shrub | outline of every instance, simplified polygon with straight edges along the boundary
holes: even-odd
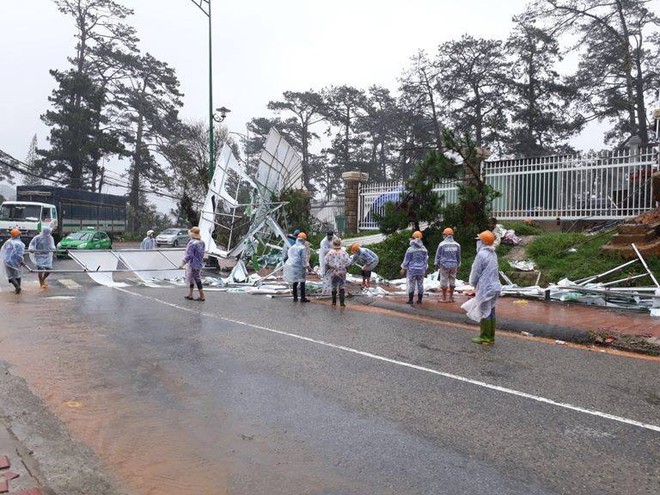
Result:
[[[521,221],[505,221],[503,222],[497,222],[503,224],[506,229],[510,230],[514,230],[517,236],[537,235],[541,235],[545,233],[545,232],[541,226],[535,223],[528,223]]]

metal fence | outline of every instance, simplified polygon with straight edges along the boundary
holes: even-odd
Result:
[[[344,230],[346,225],[338,225],[338,219],[342,218],[344,214],[344,196],[327,200],[313,200],[311,203],[311,215],[322,225],[320,226],[324,229]]]
[[[650,179],[653,172],[658,166],[658,155],[656,149],[591,153],[550,156],[526,159],[492,161],[484,162],[483,171],[487,183],[501,194],[493,203],[493,213],[498,219],[513,220],[533,217],[543,221],[558,218],[569,220],[588,219],[601,220],[620,219],[638,215],[654,207],[653,193]],[[403,186],[402,181],[376,184],[364,184],[360,185],[358,212],[358,230],[371,230],[379,228],[374,213],[383,214],[385,210],[385,203],[399,200]],[[433,189],[443,195],[446,205],[457,202],[457,185],[461,180],[452,180],[439,185]]]

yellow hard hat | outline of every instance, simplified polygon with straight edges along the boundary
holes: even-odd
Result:
[[[412,238],[416,239],[420,239],[424,236],[423,235],[421,231],[416,231],[412,234]]]
[[[297,234],[297,238],[307,240],[307,236],[306,233],[302,232],[301,232]]]
[[[359,245],[356,243],[355,243],[350,246],[350,251],[353,253],[357,252],[359,249]]]
[[[445,228],[443,231],[443,235],[449,235],[453,236],[454,234],[454,233],[453,229],[449,228]]]

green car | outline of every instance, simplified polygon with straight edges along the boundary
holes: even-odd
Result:
[[[90,229],[75,232],[68,235],[57,244],[58,257],[66,257],[65,251],[70,250],[91,250],[112,249],[112,241],[107,232]]]

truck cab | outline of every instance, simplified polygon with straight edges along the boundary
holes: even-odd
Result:
[[[52,204],[35,202],[21,201],[5,201],[0,207],[0,244],[4,243],[10,236],[10,231],[14,228],[18,228],[21,232],[21,239],[27,246],[31,239],[40,233],[43,226],[48,226],[52,228],[54,233],[57,229],[58,223],[58,214],[56,206]]]

